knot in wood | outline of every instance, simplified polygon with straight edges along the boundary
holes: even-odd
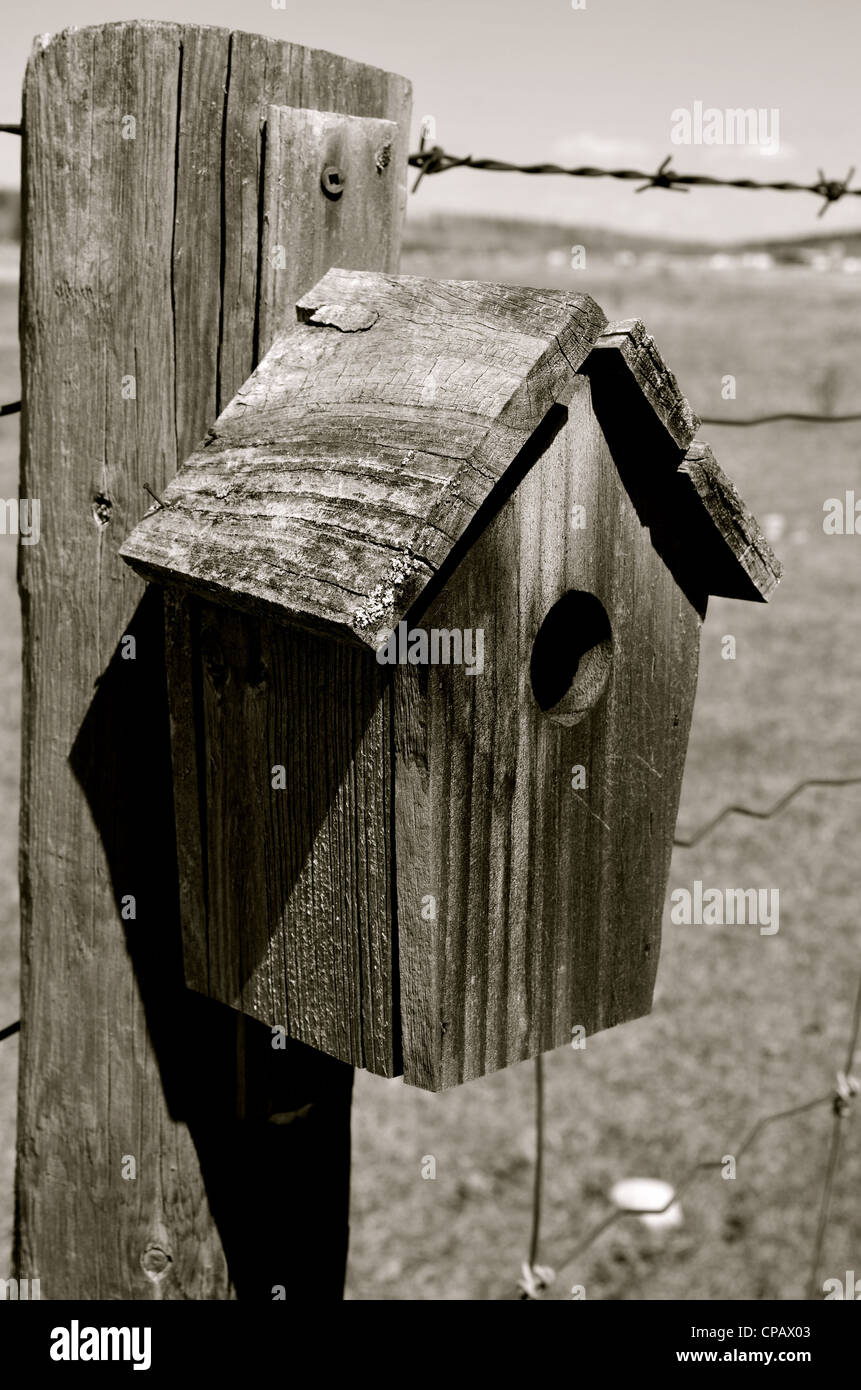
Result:
[[[94,496],[92,509],[94,518],[96,522],[100,527],[104,527],[108,525],[111,519],[112,501],[104,495],[100,493]]]
[[[173,1258],[159,1246],[151,1245],[143,1253],[140,1260],[141,1266],[148,1278],[155,1282],[159,1282],[165,1277]]]

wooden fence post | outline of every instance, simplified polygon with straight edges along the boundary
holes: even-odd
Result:
[[[301,293],[333,262],[365,269],[396,270],[411,96],[405,79],[325,53],[217,28],[126,21],[38,39],[24,81],[21,496],[41,500],[42,540],[20,551],[19,580],[25,626],[21,844],[22,1014],[15,1261],[18,1278],[39,1278],[44,1298],[175,1299],[338,1297],[346,1254],[351,1068],[295,1043],[275,1048],[270,1030],[184,989],[165,669],[181,674],[181,628],[169,623],[165,646],[161,595],[144,587],[116,555],[123,539],[181,463],[249,373]],[[178,787],[181,807],[194,789]]]

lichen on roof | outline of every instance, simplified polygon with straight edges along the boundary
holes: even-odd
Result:
[[[420,571],[422,567],[419,561],[408,552],[392,557],[389,575],[374,587],[363,606],[357,609],[354,618],[354,624],[360,631],[381,625],[386,617],[392,616],[398,593],[413,574]]]

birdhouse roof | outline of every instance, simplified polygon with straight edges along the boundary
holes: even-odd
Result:
[[[182,586],[216,601],[359,639],[372,647],[414,606],[471,527],[478,528],[528,465],[548,413],[569,403],[580,372],[590,375],[599,420],[607,435],[636,428],[641,468],[654,468],[662,519],[695,554],[704,592],[765,600],[778,581],[779,567],[758,527],[705,445],[694,440],[698,422],[642,323],[609,324],[589,295],[473,282],[441,281],[333,269],[297,304],[298,323],[280,336],[166,490],[127,538],[120,553],[145,578]]]

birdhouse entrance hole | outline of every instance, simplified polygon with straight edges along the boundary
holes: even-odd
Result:
[[[551,608],[540,625],[533,644],[530,666],[530,675],[533,693],[540,708],[553,722],[569,727],[583,719],[595,705],[606,687],[612,663],[612,630],[606,611],[597,596],[585,591],[569,590]]]

